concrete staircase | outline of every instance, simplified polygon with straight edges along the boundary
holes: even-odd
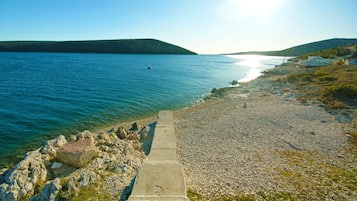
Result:
[[[155,201],[153,200],[162,201],[187,201],[189,200],[186,195],[186,188],[184,179],[183,166],[177,161],[176,154],[176,143],[175,128],[173,116],[173,112],[168,110],[164,111],[160,111],[158,117],[157,123],[151,148],[148,158],[141,166],[135,181],[132,193],[128,200],[131,201]]]

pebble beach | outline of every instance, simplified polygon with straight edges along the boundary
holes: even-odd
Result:
[[[266,75],[247,83],[243,83],[239,86],[225,90],[223,96],[209,101],[201,105],[176,112],[177,133],[178,141],[178,158],[185,168],[187,188],[209,200],[214,200],[223,196],[230,196],[234,198],[245,196],[258,200],[292,199],[303,200],[354,200],[357,196],[354,185],[356,181],[357,161],[355,155],[347,150],[349,137],[347,133],[348,125],[337,121],[336,116],[327,112],[318,104],[303,104],[296,100],[297,94],[292,85],[276,81],[288,73],[299,70],[295,65],[275,67]]]

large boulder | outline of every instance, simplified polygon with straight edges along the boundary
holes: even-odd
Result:
[[[80,138],[78,140],[68,143],[59,149],[57,152],[56,158],[60,161],[67,164],[77,167],[83,167],[91,160],[96,156],[97,156],[97,152],[96,147],[95,147],[90,139]]]

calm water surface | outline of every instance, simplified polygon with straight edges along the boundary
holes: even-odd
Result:
[[[230,81],[234,80],[247,81],[256,77],[263,71],[283,62],[283,57],[241,56],[199,55],[132,55],[108,54],[22,53],[0,53],[0,166],[1,166],[35,147],[39,147],[43,142],[60,134],[66,135],[112,123],[154,114],[160,110],[181,108],[190,105],[215,88],[228,86]],[[147,66],[153,67],[150,71]]]

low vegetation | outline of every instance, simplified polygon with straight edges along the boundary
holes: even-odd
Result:
[[[256,200],[254,195],[250,194],[239,194],[232,196],[223,196],[215,198],[207,198],[202,195],[199,193],[191,189],[190,188],[187,192],[187,197],[188,197],[190,201],[205,201],[209,200],[218,201],[254,201]]]
[[[319,56],[323,58],[332,59],[338,57],[345,56],[351,54],[351,50],[349,48],[345,47],[337,47],[335,48],[327,49],[315,52],[305,54],[299,57],[301,59],[307,59],[309,55],[310,56]]]
[[[327,109],[340,109],[347,108],[356,107],[357,91],[357,67],[353,66],[339,65],[334,64],[329,66],[312,68],[308,72],[304,71],[304,73],[294,74],[288,75],[286,81],[290,83],[294,83],[299,91],[305,94],[299,98],[302,102],[309,100],[316,99],[324,103]]]
[[[324,197],[328,197],[334,200],[347,200],[347,197],[352,197],[356,191],[357,193],[357,172],[353,169],[339,165],[335,162],[331,161],[331,159],[321,154],[312,151],[308,152],[290,151],[277,151],[276,154],[278,154],[286,163],[291,164],[290,168],[278,169],[274,170],[280,175],[281,179],[286,181],[295,190],[294,194],[288,194],[291,196],[281,200],[317,200]]]

